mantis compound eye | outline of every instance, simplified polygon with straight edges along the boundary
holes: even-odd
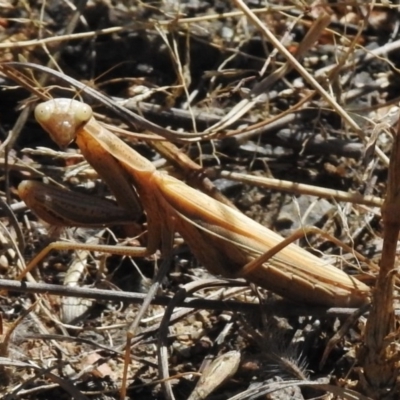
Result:
[[[87,122],[92,117],[93,113],[92,109],[89,105],[82,103],[77,103],[80,105],[76,107],[75,113],[75,117],[78,124],[81,123]]]
[[[40,123],[47,121],[51,118],[54,112],[54,103],[51,101],[47,101],[49,102],[42,103],[36,106],[34,113],[35,117],[36,120]]]

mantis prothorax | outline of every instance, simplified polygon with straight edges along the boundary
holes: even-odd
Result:
[[[288,299],[325,306],[359,306],[369,301],[370,287],[294,244],[289,244],[267,260],[260,257],[283,241],[282,237],[244,215],[163,172],[157,171],[153,164],[99,124],[93,116],[90,106],[75,100],[65,99],[54,99],[38,105],[35,111],[36,119],[59,146],[64,147],[74,140],[87,160],[111,188],[120,206],[135,220],[140,209],[137,199],[137,194],[147,216],[148,240],[146,249],[132,250],[135,255],[153,254],[160,246],[163,253],[167,254],[175,231],[179,232],[195,256],[211,273],[228,277],[241,277]],[[29,195],[29,191],[21,191],[22,199]]]

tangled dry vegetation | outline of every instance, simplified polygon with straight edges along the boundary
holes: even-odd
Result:
[[[316,397],[354,399],[399,399],[396,243],[400,227],[400,132],[398,120],[399,7],[387,2],[228,1],[198,0],[130,1],[28,2],[0,1],[0,126],[2,171],[0,237],[1,334],[1,396],[5,399],[255,399],[307,399]],[[30,260],[49,244],[59,239],[71,247],[71,243],[126,245],[132,247],[145,244],[148,212],[129,225],[113,220],[100,227],[74,227],[76,220],[62,217],[68,228],[53,227],[37,218],[19,198],[17,188],[22,180],[33,180],[74,190],[73,196],[47,194],[57,206],[68,207],[68,216],[83,208],[94,210],[97,198],[113,198],[108,187],[75,146],[60,150],[31,116],[37,101],[54,97],[82,98],[93,106],[97,119],[114,129],[115,134],[160,169],[238,209],[251,218],[286,237],[308,226],[318,227],[325,235],[309,234],[296,242],[371,288],[371,302],[358,309],[316,306],[306,282],[301,294],[305,301],[293,303],[242,279],[220,279],[210,274],[193,256],[189,248],[177,233],[172,254],[161,252],[139,258],[104,255],[101,251],[71,250],[52,251],[28,273],[23,272]],[[161,283],[154,297],[148,295],[156,278]],[[194,218],[186,223],[205,224],[208,220]],[[148,311],[141,306],[145,300],[152,300]],[[160,279],[160,272],[170,263],[167,274]],[[155,209],[156,218],[167,218]]]

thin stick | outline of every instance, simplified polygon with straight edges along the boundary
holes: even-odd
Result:
[[[124,302],[130,304],[141,304],[145,298],[146,294],[131,292],[114,291],[110,290],[78,287],[70,287],[52,284],[23,282],[11,280],[0,279],[0,289],[3,291],[9,291],[23,293],[48,294],[59,296],[73,297],[93,299],[103,301]],[[276,300],[270,303],[261,305],[268,314],[272,312],[276,315],[285,317],[294,316],[306,315],[318,317],[335,316],[340,317],[349,315],[357,310],[357,308],[345,307],[329,307],[296,304],[282,300]],[[260,312],[260,304],[247,303],[230,300],[211,300],[196,298],[187,298],[181,303],[179,303],[179,307],[198,309],[204,309],[220,311],[228,311],[248,313]],[[211,279],[208,285],[221,286],[246,286],[245,281]],[[163,296],[159,295],[153,298],[152,303],[156,305],[167,306],[171,300],[171,296]],[[400,309],[396,309],[396,315],[400,315]]]
[[[359,193],[352,193],[304,184],[288,181],[239,173],[228,171],[217,171],[216,174],[221,177],[228,179],[271,189],[293,193],[305,194],[318,197],[331,199],[332,198],[338,201],[342,201],[376,207],[381,207],[383,203],[382,199],[376,196],[365,196]]]

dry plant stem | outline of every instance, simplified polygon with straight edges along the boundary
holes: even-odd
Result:
[[[350,193],[342,191],[325,188],[288,181],[239,173],[228,171],[215,172],[219,177],[267,188],[291,193],[304,194],[324,198],[334,199],[337,201],[344,201],[356,204],[362,204],[375,207],[381,207],[383,203],[383,200],[375,196],[364,196],[359,193]],[[213,171],[209,174],[212,175]]]
[[[7,332],[4,334],[0,343],[0,356],[2,357],[6,357],[10,354],[8,352],[9,350],[9,345],[11,341],[12,337],[12,335],[16,329],[21,323],[25,317],[29,315],[31,311],[35,308],[37,304],[33,303],[29,308],[24,310],[22,314],[11,324]],[[1,372],[4,373],[4,371]]]
[[[124,302],[128,304],[141,304],[145,300],[146,294],[131,292],[123,292],[101,289],[96,289],[81,287],[68,287],[52,284],[23,282],[12,280],[6,280],[0,279],[0,290],[13,291],[22,293],[51,294],[58,296],[74,297],[95,299],[102,301],[107,301]],[[307,315],[318,317],[347,317],[358,310],[354,308],[331,307],[333,308],[297,304],[281,300],[276,301],[263,305],[264,312],[285,317]],[[195,298],[187,298],[179,307],[198,309],[207,309],[221,311],[230,311],[248,313],[255,313],[260,311],[260,304],[247,303],[231,300],[214,300]],[[214,285],[225,286],[244,286],[247,284],[243,281],[231,280],[222,280],[214,279],[210,282]],[[156,296],[153,300],[152,304],[167,306],[172,298],[168,296]],[[396,315],[400,315],[400,310],[396,308]],[[209,282],[208,286],[212,286]]]
[[[362,352],[366,392],[374,394],[373,398],[397,398],[400,387],[395,387],[399,365],[397,345],[386,341],[387,336],[395,332],[394,301],[394,284],[396,273],[396,252],[400,229],[400,120],[399,118],[397,130],[393,135],[394,139],[390,161],[389,170],[387,195],[382,210],[382,217],[384,225],[384,239],[379,273],[373,298],[372,308],[366,324],[364,348]]]
[[[43,46],[49,44],[67,41],[86,39],[95,38],[104,35],[110,35],[132,29],[147,29],[154,28],[155,25],[162,26],[168,28],[171,24],[172,20],[168,20],[164,21],[158,20],[154,22],[151,21],[145,24],[135,20],[134,23],[123,26],[118,26],[101,29],[94,31],[78,33],[73,33],[48,37],[48,38],[11,42],[0,43],[0,49],[17,49],[28,47]],[[203,16],[188,18],[179,18],[179,16],[173,17],[173,25],[187,25],[201,21],[205,21],[220,20],[224,18],[233,18],[242,16],[244,12],[238,11],[232,11],[234,12],[221,13]],[[254,9],[251,11],[255,14],[265,14],[271,12],[290,10],[293,6],[270,6],[262,8]]]
[[[346,72],[354,68],[355,65],[359,65],[361,61],[365,65],[375,59],[380,59],[385,61],[385,62],[396,70],[396,66],[392,63],[388,57],[389,54],[396,51],[400,48],[400,39],[393,42],[387,43],[382,46],[372,50],[364,48],[365,52],[361,55],[355,52],[349,59],[342,67],[342,71]],[[332,64],[321,68],[317,70],[315,75],[317,78],[325,76],[329,73],[336,68],[336,64]]]

